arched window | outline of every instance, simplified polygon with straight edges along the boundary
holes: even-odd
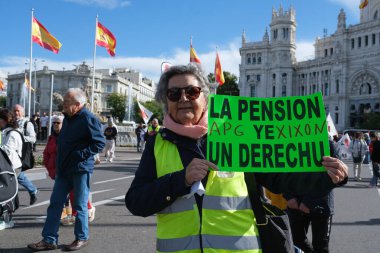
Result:
[[[275,86],[273,86],[272,89],[272,97],[275,97]]]
[[[251,64],[251,54],[247,54],[247,64]]]
[[[375,21],[378,17],[378,12],[377,10],[374,14],[373,20],[374,19]]]
[[[252,64],[256,64],[256,53],[253,53],[252,56]]]

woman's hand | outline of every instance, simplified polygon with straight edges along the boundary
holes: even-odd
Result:
[[[340,160],[339,159],[327,156],[324,156],[323,159],[322,164],[326,169],[329,175],[333,182],[333,183],[337,184],[341,182],[346,178],[348,177],[348,169],[347,165]]]
[[[299,210],[303,212],[304,213],[309,214],[310,212],[310,210],[305,204],[301,203],[299,207]]]
[[[202,159],[194,158],[186,168],[185,181],[186,185],[191,186],[194,182],[202,180],[207,174],[209,168],[211,168],[214,170],[218,170],[218,167],[214,164],[206,160]]]
[[[291,198],[293,199],[289,199],[287,202],[287,207],[291,209],[299,209],[298,202],[296,198]]]

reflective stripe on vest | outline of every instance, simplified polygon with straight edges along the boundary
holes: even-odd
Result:
[[[234,173],[233,178],[222,178],[216,175],[218,173],[210,170],[203,200],[202,209],[202,225],[200,222],[199,212],[193,195],[191,198],[179,198],[168,207],[157,214],[157,252],[169,252],[200,253],[200,231],[201,231],[203,250],[204,253],[213,252],[218,248],[218,252],[239,253],[256,253],[261,252],[259,245],[258,233],[253,212],[249,200],[243,173]],[[164,141],[159,133],[156,137],[154,152],[156,160],[156,167],[158,177],[184,169],[177,147],[169,141]]]

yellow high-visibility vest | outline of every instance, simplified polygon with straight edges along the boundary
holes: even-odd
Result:
[[[149,126],[148,129],[148,133],[153,131],[157,133],[158,133],[160,129],[160,125],[157,125],[157,126],[154,130],[152,126]]]
[[[168,252],[173,253],[200,253],[202,247],[204,253],[261,253],[257,226],[254,214],[251,207],[245,182],[243,173],[234,173],[232,177],[219,177],[217,172],[210,171],[208,178],[202,205],[202,217],[200,217],[198,207],[196,203],[194,195],[188,198],[182,197],[177,198],[172,204],[157,214],[157,252],[160,253]],[[161,135],[157,134],[155,143],[154,152],[156,162],[157,178],[161,177],[167,174],[182,170],[184,168],[176,145],[168,141],[162,139]]]

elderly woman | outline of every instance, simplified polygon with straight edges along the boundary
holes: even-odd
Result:
[[[156,135],[148,140],[140,163],[134,179],[125,199],[127,208],[135,215],[144,217],[157,214],[157,243],[156,247],[158,252],[208,252],[233,250],[233,252],[259,252],[260,247],[258,232],[252,208],[241,208],[234,201],[245,201],[249,199],[243,173],[218,173],[216,165],[206,160],[207,106],[209,91],[207,79],[196,65],[173,66],[161,76],[157,89],[156,99],[164,104],[165,114],[163,122],[164,128]],[[310,191],[323,192],[336,186],[347,178],[347,167],[337,159],[325,156],[323,163],[329,173],[258,173],[256,176],[258,183],[275,192],[305,193]],[[201,181],[205,188],[204,195],[190,194],[191,188],[197,181]]]

